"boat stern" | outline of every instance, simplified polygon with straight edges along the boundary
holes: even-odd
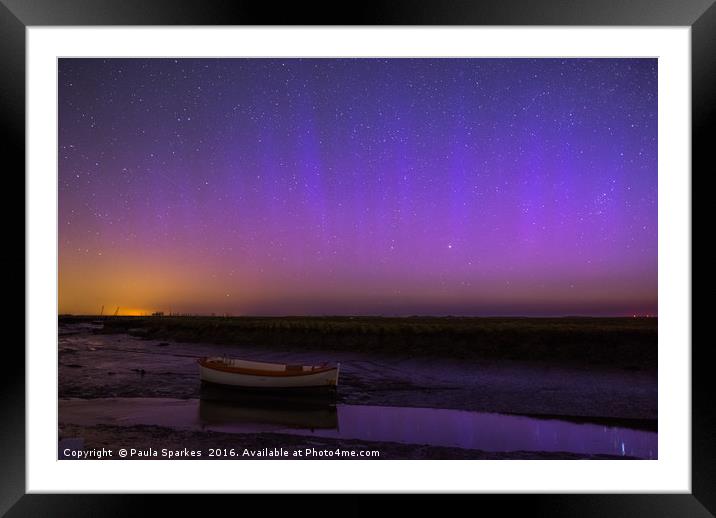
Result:
[[[335,372],[335,376],[330,379],[328,383],[328,385],[333,387],[337,387],[338,383],[339,376],[340,370],[340,362],[337,362]]]

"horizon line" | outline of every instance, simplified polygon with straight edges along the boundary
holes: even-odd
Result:
[[[124,315],[104,315],[93,313],[58,313],[57,317],[71,317],[124,318],[135,318],[152,317],[156,318],[179,317],[202,317],[225,318],[658,318],[658,314],[606,315],[568,314],[522,315],[497,314],[491,315],[430,314],[415,314],[393,315],[367,314],[286,314],[278,315],[256,314],[245,314],[241,315],[209,313],[165,313],[160,314]]]

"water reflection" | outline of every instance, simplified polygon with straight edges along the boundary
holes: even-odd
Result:
[[[350,405],[311,404],[268,398],[253,397],[241,400],[221,401],[200,400],[200,416],[203,424],[213,430],[227,432],[245,432],[247,426],[256,425],[258,430],[267,431],[265,425],[284,426],[291,429],[270,431],[324,437],[463,448],[494,452],[538,451],[543,452],[565,452],[588,455],[608,455],[652,459],[657,458],[657,432],[618,426],[500,414],[441,409]]]
[[[283,405],[275,405],[276,402],[270,399],[252,398],[243,398],[243,400],[230,402],[224,401],[201,399],[199,403],[199,418],[202,425],[242,424],[251,423],[312,430],[321,429],[338,429],[338,414],[335,406],[331,405],[298,405],[294,407]]]
[[[556,418],[547,419],[534,417],[444,409],[353,405],[334,405],[330,401],[305,398],[294,399],[271,396],[247,395],[234,395],[231,400],[221,399],[119,398],[82,400],[72,399],[60,400],[60,422],[90,426],[104,424],[125,426],[150,425],[186,430],[199,430],[241,434],[272,433],[367,441],[450,447],[495,452],[563,452],[587,456],[596,455],[657,459],[657,431],[600,423],[572,422]]]
[[[412,408],[345,405],[338,408],[340,431],[336,436],[376,441],[385,441],[476,449],[493,452],[538,451],[545,452],[566,452],[590,455],[606,455],[625,456],[649,459],[657,458],[657,433],[603,424],[577,423],[556,419],[540,419],[532,417],[442,409]]]

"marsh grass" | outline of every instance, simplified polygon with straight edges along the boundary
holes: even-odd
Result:
[[[657,318],[593,318],[581,317],[547,318],[398,317],[232,317],[167,316],[163,317],[105,317],[103,333],[127,333],[149,339],[189,342],[260,346],[278,350],[292,350],[297,349],[390,354],[427,357],[503,359],[568,363],[613,365],[628,370],[655,369],[657,356]],[[60,320],[65,322],[93,320],[98,317],[61,316]]]

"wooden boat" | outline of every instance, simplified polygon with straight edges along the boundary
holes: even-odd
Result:
[[[221,357],[205,357],[198,360],[200,379],[204,382],[227,386],[260,389],[293,389],[318,387],[335,388],[337,384],[340,364],[301,365],[261,362]]]

